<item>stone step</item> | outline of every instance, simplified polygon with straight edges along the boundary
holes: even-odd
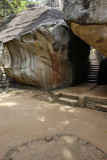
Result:
[[[88,77],[87,80],[98,80],[98,78],[94,77]]]
[[[59,103],[71,106],[75,107],[73,106],[77,106],[77,100],[72,99],[68,98],[61,97],[57,99],[57,103],[58,101]]]
[[[97,110],[102,111],[106,111],[107,113],[107,105],[105,105],[97,103],[95,106]]]
[[[92,66],[99,66],[98,62],[97,64],[93,64]],[[94,59],[93,59],[91,60],[98,61]]]
[[[89,68],[88,72],[89,71],[99,71],[99,68]]]
[[[78,95],[73,94],[73,95],[70,93],[58,93],[60,92],[56,93],[58,92],[53,92],[51,96],[52,96],[52,98],[56,99],[54,100],[62,104],[68,105],[71,106],[77,106],[78,98],[79,98]]]
[[[96,81],[96,79],[86,79],[89,81]]]
[[[89,67],[89,69],[99,69],[99,67]]]
[[[90,64],[93,65],[99,65],[96,59],[93,59]]]
[[[99,64],[97,64],[93,65],[95,64],[89,66],[99,66]],[[94,58],[94,60],[95,60],[95,59]]]
[[[92,64],[88,67],[99,67],[101,65],[94,65]]]
[[[99,65],[97,61],[95,60],[94,60],[89,64],[92,65]]]
[[[107,112],[107,105],[104,105],[99,103],[95,104],[93,101],[93,103],[91,102],[87,102],[85,105],[85,107],[92,109],[96,110],[94,109],[101,111]]]
[[[88,74],[87,77],[98,77],[98,74]]]
[[[73,95],[70,93],[61,93],[53,92],[52,95],[52,97],[56,98],[60,98],[61,97],[71,99],[78,100],[78,95],[73,94]]]
[[[92,72],[93,73],[88,74],[88,76],[92,76],[96,77],[97,76],[98,78],[98,74],[96,74]]]
[[[99,70],[89,70],[88,73],[93,73],[98,74],[99,72]]]
[[[97,83],[97,80],[87,80],[84,82],[91,83]]]
[[[90,65],[89,68],[99,68],[101,66],[97,65]]]
[[[99,71],[99,68],[89,68],[89,71]]]
[[[92,65],[99,65],[98,60],[96,58],[92,58],[91,61],[91,62],[95,61],[97,63]]]
[[[94,79],[92,80],[97,79],[98,79],[98,76],[88,76],[87,79]]]
[[[92,109],[96,109],[95,104],[90,102],[86,102],[88,103],[85,103],[85,107],[88,108]]]
[[[98,70],[89,70],[88,73],[91,72],[98,73],[100,71]]]
[[[91,76],[92,78],[92,76],[95,77],[97,76],[98,78],[98,72],[97,74],[93,73],[88,73],[87,77]]]
[[[95,78],[87,78],[87,81],[97,81],[99,79]]]
[[[91,72],[93,73],[88,73],[88,77],[90,75],[92,75],[98,76],[98,73],[97,73]]]
[[[98,72],[89,72],[88,75],[92,75],[90,74],[94,75],[98,75]]]
[[[92,80],[88,79],[87,80],[86,82],[93,83],[97,83],[97,80],[90,79]]]
[[[88,68],[99,68],[99,66],[91,66]]]
[[[87,77],[87,80],[97,80],[98,78],[99,77],[95,77],[91,76],[93,77]]]

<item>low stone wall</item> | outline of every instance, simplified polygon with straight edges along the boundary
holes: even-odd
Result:
[[[96,96],[85,95],[73,94],[70,92],[66,94],[66,90],[64,94],[63,90],[62,92],[52,92],[50,96],[52,97],[54,101],[58,102],[64,105],[64,104],[67,105],[74,107],[88,108],[101,111],[107,112],[107,99],[106,97]]]
[[[105,97],[106,98],[102,97],[96,97],[92,96],[88,97],[90,96],[85,96],[84,99],[84,107],[88,108],[95,109],[102,111],[106,111],[107,113],[107,106],[106,108],[107,104],[107,98]]]

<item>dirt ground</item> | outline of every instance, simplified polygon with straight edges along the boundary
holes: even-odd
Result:
[[[16,90],[16,91],[12,89],[11,92],[3,92],[0,96],[0,160],[7,152],[7,151],[16,146],[31,140],[36,140],[36,139],[54,135],[59,134],[74,134],[81,138],[88,140],[91,143],[98,147],[106,153],[107,153],[107,113],[89,109],[83,108],[73,108],[69,106],[62,105],[55,102],[48,102],[41,100],[37,99],[37,95],[42,93],[38,91],[31,91],[27,90],[25,91],[21,90],[21,91]]]

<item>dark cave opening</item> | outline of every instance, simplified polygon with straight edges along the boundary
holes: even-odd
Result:
[[[90,53],[90,46],[87,44],[82,40],[78,37],[76,36],[72,33],[71,39],[70,50],[68,54],[68,56],[72,70],[72,82],[71,86],[73,86],[81,83],[85,81],[86,76],[89,64],[88,58]]]
[[[90,46],[78,37],[76,36],[72,33],[71,38],[70,48],[69,51],[68,56],[72,70],[72,82],[71,86],[74,86],[81,83],[96,83],[98,85],[102,85],[107,84],[107,58],[105,57],[101,54],[95,49]]]

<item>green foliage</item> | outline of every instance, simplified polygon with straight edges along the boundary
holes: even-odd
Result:
[[[24,0],[26,1],[21,1],[21,4],[19,8],[18,7],[18,12],[20,12],[27,9],[27,7],[26,9],[27,5],[35,3],[36,2],[32,2],[28,0]]]
[[[35,0],[35,2],[29,1],[31,0],[0,0],[0,19],[5,18],[5,16],[15,13],[20,12],[27,9],[27,5],[34,4],[39,4],[39,2],[43,3],[45,0]]]
[[[27,6],[31,4],[39,4],[40,1],[42,3],[46,1],[44,0],[35,0],[35,2],[28,0],[21,0],[21,4],[19,8],[18,7],[18,12],[20,12],[27,9]]]
[[[3,0],[1,1],[0,2],[0,17],[5,17],[5,16],[10,14],[15,13],[21,4],[21,0]]]

